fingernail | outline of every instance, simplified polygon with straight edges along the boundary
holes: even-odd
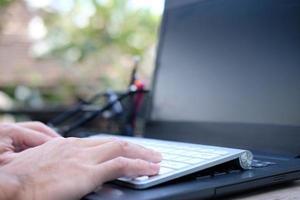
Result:
[[[153,152],[153,153],[155,157],[158,161],[161,161],[162,159],[162,154],[160,152],[154,151]]]
[[[150,166],[154,173],[157,173],[159,171],[160,165],[159,164],[151,163],[150,162]]]

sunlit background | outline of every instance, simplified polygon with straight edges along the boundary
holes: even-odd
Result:
[[[99,91],[103,91],[109,88],[122,91],[128,86],[129,78],[136,57],[140,58],[139,77],[149,87],[154,63],[157,34],[164,4],[164,0],[29,0],[0,0],[0,109],[31,108],[41,108],[54,105],[69,105],[73,103],[79,98],[84,98]]]

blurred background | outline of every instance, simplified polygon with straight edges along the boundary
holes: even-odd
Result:
[[[139,57],[141,61],[138,73],[139,77],[149,89],[153,70],[158,31],[164,4],[164,0],[155,0],[151,1],[145,0],[0,0],[0,121],[37,120],[45,121],[75,104],[81,99],[85,99],[100,91],[104,91],[108,88],[118,91],[122,91],[126,89],[130,80],[130,76],[134,63],[134,57]]]

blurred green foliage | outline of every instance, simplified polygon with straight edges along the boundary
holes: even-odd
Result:
[[[0,7],[2,7],[6,6],[13,1],[11,0],[0,0]]]
[[[4,12],[6,7],[15,0],[0,0],[0,32],[1,30],[2,25],[4,18],[3,20],[3,16],[2,16]]]
[[[48,54],[67,62],[81,62],[99,54],[105,54],[105,59],[110,58],[108,61],[114,58],[113,53],[119,54],[136,55],[143,56],[146,50],[152,46],[156,41],[156,32],[160,17],[153,14],[150,10],[144,9],[136,10],[130,8],[127,0],[73,0],[73,5],[71,9],[66,12],[51,10],[45,10],[44,16],[44,20],[48,30],[47,39],[49,46]]]

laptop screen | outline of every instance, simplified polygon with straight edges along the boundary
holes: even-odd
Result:
[[[164,18],[155,78],[151,117],[153,121],[190,122],[214,122],[256,124],[270,124],[300,126],[300,1],[294,0],[200,0],[180,5],[181,1],[172,0],[167,1],[165,17]]]
[[[147,137],[232,147],[276,153],[300,155],[300,90],[300,0],[167,0],[161,30],[156,69],[154,78],[152,91],[150,119],[147,124],[145,133]]]

